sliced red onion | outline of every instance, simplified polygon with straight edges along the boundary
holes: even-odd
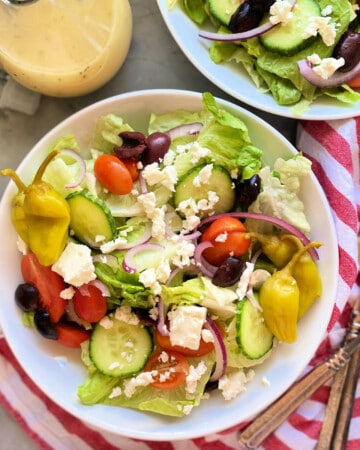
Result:
[[[139,171],[139,178],[138,178],[141,194],[147,194],[148,192],[147,185],[142,173],[142,171]]]
[[[218,268],[218,267],[215,266],[211,264],[206,261],[202,254],[204,250],[208,248],[213,247],[213,244],[209,241],[205,241],[195,246],[194,257],[195,263],[199,270],[203,275],[207,276],[212,279],[214,274]]]
[[[196,122],[188,124],[180,125],[171,129],[169,129],[166,133],[170,136],[171,140],[173,140],[179,137],[185,136],[188,135],[198,135],[201,130],[203,126],[204,125],[200,122]]]
[[[224,34],[204,31],[200,31],[198,36],[209,40],[226,42],[241,41],[247,40],[256,37],[265,33],[275,27],[282,24],[280,23],[274,24],[269,21],[265,23],[248,31],[236,33]],[[296,0],[289,0],[292,9],[296,5]]]
[[[150,250],[160,250],[164,248],[164,247],[159,244],[145,243],[140,245],[139,245],[128,250],[123,260],[122,265],[123,268],[126,272],[131,273],[135,273],[139,270],[134,259],[134,257],[140,253]]]
[[[214,340],[214,346],[216,358],[215,368],[209,380],[211,382],[219,380],[224,374],[226,370],[227,366],[227,356],[226,347],[219,329],[215,322],[208,316],[206,321],[203,327],[207,329],[212,333]]]
[[[83,159],[79,153],[71,149],[62,149],[61,152],[62,155],[70,156],[72,158],[78,163],[80,170],[79,176],[78,179],[71,183],[65,185],[64,187],[67,189],[75,188],[79,186],[81,184],[85,177],[86,173],[86,167],[84,159]]]
[[[360,61],[356,64],[354,68],[346,72],[337,71],[332,75],[326,79],[317,74],[312,67],[309,61],[305,59],[298,61],[298,65],[300,73],[307,81],[315,86],[322,88],[327,88],[340,86],[349,82],[355,77],[360,74]]]
[[[161,296],[160,295],[158,302],[158,312],[157,329],[162,336],[169,336],[169,331],[166,325],[165,320],[165,305],[163,300]]]
[[[176,268],[172,270],[166,282],[167,287],[168,286],[174,277],[178,274],[181,269],[178,267],[176,267]]]
[[[111,295],[109,288],[106,285],[106,284],[101,281],[97,279],[88,283],[88,285],[92,285],[96,287],[97,289],[101,291],[103,297],[110,297]]]
[[[219,218],[227,216],[246,219],[253,219],[265,221],[270,223],[286,231],[295,236],[301,241],[304,246],[310,243],[310,239],[294,226],[285,221],[281,219],[270,216],[264,214],[248,212],[229,212],[210,216],[202,220],[198,227],[200,227],[205,224],[209,223]],[[318,260],[318,254],[315,248],[310,248],[308,251],[311,255],[314,260]]]

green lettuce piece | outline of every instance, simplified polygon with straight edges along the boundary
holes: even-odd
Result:
[[[69,133],[62,136],[51,144],[49,148],[49,152],[56,150],[69,149],[71,149],[75,151],[79,151],[80,149],[78,143],[74,134],[73,133]]]
[[[133,394],[129,398],[125,393],[127,384],[129,379],[122,380],[117,378],[106,376],[97,371],[89,376],[83,385],[78,387],[78,397],[82,403],[88,405],[100,403],[112,406],[117,406],[138,409],[144,411],[148,411],[169,416],[180,417],[186,414],[186,408],[190,407],[194,407],[199,404],[207,383],[210,377],[215,360],[215,354],[213,352],[201,358],[188,358],[189,365],[196,368],[202,360],[206,366],[206,370],[197,383],[195,391],[192,393],[187,392],[185,383],[174,389],[168,390],[157,389],[151,386],[138,386]],[[115,387],[120,387],[121,391],[120,395],[110,399],[109,397]]]
[[[206,307],[211,314],[214,314],[223,320],[233,317],[236,311],[236,307],[234,302],[238,300],[236,293],[231,288],[222,288],[215,286],[207,277],[199,277],[197,278],[189,279],[179,286],[172,287],[164,286],[162,288],[162,296],[166,306],[184,304],[197,304]]]
[[[124,122],[122,118],[115,114],[111,113],[97,119],[95,125],[95,129],[92,143],[92,147],[102,152],[107,153],[113,153],[113,146],[118,146],[122,144],[122,139],[119,137],[119,133],[126,131],[131,131],[132,129],[130,125]]]
[[[204,0],[182,0],[182,6],[187,15],[196,23],[201,25],[205,22],[208,17],[208,16],[204,8]]]

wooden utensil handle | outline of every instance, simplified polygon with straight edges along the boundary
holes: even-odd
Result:
[[[327,381],[337,372],[325,363],[324,363],[316,367],[288,390],[285,394],[276,401],[262,414],[255,419],[239,436],[239,444],[248,449],[256,449],[286,418],[314,392]]]

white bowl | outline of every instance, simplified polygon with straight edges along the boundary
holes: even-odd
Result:
[[[278,105],[270,93],[264,93],[257,89],[255,85],[241,65],[236,63],[229,63],[215,64],[211,59],[209,53],[210,42],[198,37],[200,29],[180,8],[179,4],[169,10],[168,0],[156,0],[166,26],[179,47],[191,63],[208,79],[226,93],[246,104],[259,109],[279,116],[311,120],[330,120],[347,118],[356,116],[360,114],[360,101],[355,104],[348,105],[331,98],[323,96],[313,101],[309,108],[301,116],[294,114],[290,106]]]
[[[135,438],[161,441],[193,438],[226,429],[255,415],[281,395],[297,378],[310,360],[324,336],[334,303],[338,272],[337,245],[333,223],[326,198],[315,177],[311,176],[304,187],[302,194],[308,218],[312,227],[311,239],[322,240],[324,245],[320,250],[319,270],[323,281],[323,294],[305,317],[300,321],[297,342],[292,345],[281,344],[275,349],[267,362],[256,369],[256,376],[248,385],[247,391],[234,400],[226,402],[221,395],[213,394],[210,399],[206,400],[187,417],[175,419],[128,409],[100,405],[88,406],[81,405],[76,396],[77,388],[86,378],[85,368],[80,361],[80,351],[68,349],[41,337],[35,330],[24,327],[21,322],[20,313],[14,302],[14,292],[21,279],[19,266],[20,256],[16,247],[16,235],[10,221],[10,204],[16,190],[12,181],[8,186],[0,204],[0,233],[3,237],[0,258],[0,322],[10,347],[28,375],[51,399],[73,415],[100,429]],[[74,132],[83,143],[88,142],[94,120],[105,113],[114,112],[122,116],[137,129],[145,131],[150,112],[163,113],[177,109],[198,110],[202,108],[201,94],[186,91],[166,90],[148,90],[116,96],[94,104],[75,114],[58,125],[42,138],[22,162],[16,172],[28,183],[47,152],[50,143],[65,133]],[[264,151],[265,162],[271,164],[277,156],[289,157],[296,152],[293,146],[272,127],[248,111],[223,100],[216,99],[222,106],[243,119],[248,127],[250,136],[254,143]],[[67,357],[67,364],[59,364],[58,357]],[[263,377],[270,381],[270,386],[264,386]]]

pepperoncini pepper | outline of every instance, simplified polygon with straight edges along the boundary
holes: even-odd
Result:
[[[291,343],[295,342],[297,338],[297,324],[299,312],[300,296],[300,290],[299,285],[294,276],[294,269],[301,257],[311,248],[318,247],[322,244],[318,242],[312,242],[298,250],[284,267],[273,274],[268,278],[260,289],[259,298],[259,302],[263,310],[264,321],[272,333],[282,342]]]
[[[45,266],[49,266],[56,262],[64,248],[68,237],[68,229],[70,221],[70,209],[65,199],[48,183],[41,180],[44,172],[48,164],[58,153],[58,151],[52,151],[45,159],[39,168],[31,184],[27,187],[12,169],[5,169],[1,171],[1,175],[11,177],[16,184],[19,191],[12,202],[11,219],[13,225],[19,235],[37,257],[40,263]]]
[[[262,249],[263,253],[270,259],[277,269],[283,268],[291,259],[298,249],[298,247],[296,243],[286,237],[290,236],[292,235],[283,234],[285,235],[271,234],[262,234],[254,232],[250,232],[246,235],[255,239],[260,242]]]

